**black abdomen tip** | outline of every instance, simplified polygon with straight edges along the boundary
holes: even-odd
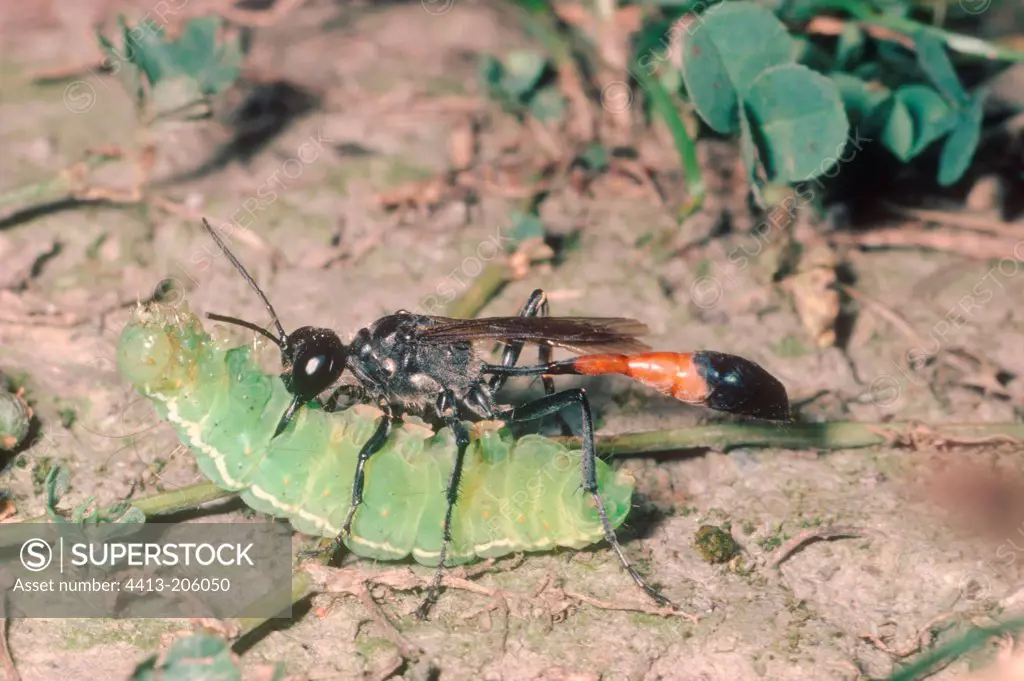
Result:
[[[788,395],[782,383],[767,371],[752,361],[737,356],[711,351],[694,352],[693,362],[699,373],[707,384],[709,393],[706,405],[716,410],[770,420],[790,420]]]

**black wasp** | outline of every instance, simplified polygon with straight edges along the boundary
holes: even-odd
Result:
[[[280,348],[285,369],[284,378],[294,398],[279,423],[275,436],[285,429],[298,409],[329,390],[348,369],[357,384],[339,386],[325,403],[330,405],[341,392],[378,406],[384,415],[359,453],[349,511],[341,532],[347,534],[363,495],[365,463],[388,441],[394,421],[404,413],[420,413],[448,426],[455,435],[457,452],[446,490],[447,501],[440,561],[427,597],[417,613],[423,618],[438,597],[465,453],[471,437],[461,420],[503,420],[508,424],[536,420],[569,409],[580,409],[582,428],[582,489],[592,496],[603,523],[605,537],[632,580],[660,605],[670,605],[666,598],[648,585],[629,563],[608,520],[596,479],[593,417],[585,390],[579,388],[555,392],[552,375],[623,374],[683,401],[726,412],[774,420],[789,419],[789,404],[785,387],[761,366],[741,357],[706,350],[691,353],[653,352],[636,337],[647,332],[647,327],[634,319],[590,317],[550,317],[544,291],[534,290],[518,316],[463,319],[421,315],[403,311],[384,317],[357,332],[347,346],[332,329],[305,326],[287,334],[267,297],[205,219],[204,226],[233,265],[261,298],[276,327],[277,336],[254,324],[224,315],[208,314],[210,319],[239,325],[264,335]],[[501,408],[493,397],[510,376],[541,376],[545,396],[521,406]],[[500,364],[485,363],[472,344],[487,340],[504,343]],[[539,345],[539,365],[515,366],[526,343]],[[552,348],[562,347],[578,355],[568,360],[552,361]],[[569,427],[558,417],[564,432]]]

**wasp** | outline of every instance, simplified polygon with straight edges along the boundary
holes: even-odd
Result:
[[[377,405],[383,414],[359,452],[348,512],[340,536],[348,534],[362,500],[366,462],[387,442],[396,421],[405,413],[423,415],[451,428],[458,449],[446,488],[446,507],[440,560],[428,594],[416,614],[424,618],[439,595],[466,449],[471,439],[463,421],[499,420],[511,425],[556,415],[564,433],[571,434],[561,412],[575,408],[581,416],[581,473],[583,493],[590,494],[603,524],[604,536],[632,581],[660,606],[672,604],[637,573],[628,560],[609,521],[597,484],[594,422],[589,399],[583,387],[555,392],[553,375],[624,375],[680,401],[724,412],[770,420],[789,420],[789,402],[784,384],[759,365],[742,357],[714,351],[677,352],[655,351],[638,339],[649,329],[635,318],[553,317],[543,290],[534,290],[517,316],[458,319],[399,311],[358,330],[347,345],[331,328],[303,326],[287,334],[267,297],[205,218],[203,225],[238,272],[256,292],[271,317],[277,335],[253,323],[209,312],[208,318],[241,326],[265,336],[281,350],[285,381],[294,398],[276,428],[275,437],[283,433],[299,408],[327,393],[348,372],[355,382],[337,386],[323,403],[335,406],[340,396]],[[545,396],[519,406],[502,406],[494,396],[514,376],[540,376]],[[504,347],[499,364],[487,363],[473,344],[480,341],[500,342]],[[538,364],[518,365],[525,344],[538,346]],[[571,359],[553,360],[553,348],[561,348],[576,354]]]

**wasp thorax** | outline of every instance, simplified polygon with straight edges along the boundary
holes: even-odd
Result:
[[[294,394],[305,400],[311,399],[332,385],[340,376],[345,366],[347,355],[346,348],[337,335],[329,329],[312,327],[301,327],[288,336],[287,343],[286,358],[292,366],[291,381],[291,388]]]

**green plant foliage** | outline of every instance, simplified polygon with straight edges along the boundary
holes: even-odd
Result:
[[[860,78],[847,73],[838,72],[830,74],[832,79],[839,89],[840,93],[851,127],[857,127],[872,116],[874,111],[891,96],[891,92],[886,88],[871,84]]]
[[[978,94],[970,104],[959,111],[953,129],[946,142],[941,153],[939,165],[939,183],[945,186],[953,184],[961,178],[968,168],[980,141],[983,117],[984,94]]]
[[[749,117],[743,114],[740,118],[740,147],[741,157],[745,166],[748,170],[751,180],[754,180],[754,175],[758,158],[758,153],[754,143],[753,131],[751,125]]]
[[[683,219],[695,212],[702,206],[706,191],[695,143],[681,117],[677,100],[678,96],[677,91],[669,91],[662,83],[662,79],[656,78],[647,72],[647,68],[638,59],[634,64],[634,74],[649,96],[651,111],[662,119],[670,132],[681,161],[687,185],[688,201],[682,206],[680,218]]]
[[[516,244],[532,238],[542,238],[545,233],[544,225],[536,214],[524,212],[516,209],[511,209],[510,214],[512,225],[510,232],[511,241],[509,248],[510,250]]]
[[[71,482],[70,477],[70,472],[64,465],[58,464],[51,467],[44,484],[45,498],[45,504],[48,512],[53,519],[60,518],[55,509],[60,500],[67,494],[70,489]]]
[[[917,156],[936,140],[948,132],[954,122],[950,115],[951,110],[942,97],[935,89],[925,85],[909,85],[900,88],[893,94],[887,104],[887,115],[881,138],[884,144],[901,160],[906,162]]]
[[[968,97],[962,86],[951,61],[946,53],[944,42],[932,34],[923,31],[916,34],[915,41],[918,64],[946,99],[958,106],[964,106],[968,104]]]
[[[663,56],[670,46],[664,40],[671,30],[671,23],[664,19],[648,18],[635,36],[635,51],[631,59],[630,72],[645,93],[645,106],[650,115],[663,121],[673,138],[674,145],[679,156],[687,188],[687,201],[681,208],[679,218],[684,219],[695,212],[703,205],[706,189],[695,141],[683,120],[681,113],[683,106],[680,92],[683,82],[681,72]],[[627,105],[632,105],[633,91],[631,87],[628,91]]]
[[[796,62],[796,46],[780,21],[767,9],[751,2],[739,1],[711,6],[683,36],[682,76],[689,96],[697,112],[711,128],[721,133],[740,133],[743,157],[753,179],[757,159],[761,160],[770,181],[788,183],[812,179],[829,168],[832,160],[841,152],[848,132],[849,124],[838,87],[829,79]]]
[[[203,103],[207,97],[223,92],[236,82],[239,76],[243,54],[240,38],[236,35],[229,39],[222,39],[223,21],[220,17],[211,16],[191,19],[176,40],[167,40],[163,27],[145,21],[131,28],[119,17],[121,47],[119,51],[112,41],[102,35],[98,36],[102,48],[110,60],[128,67],[125,77],[140,106],[146,104],[156,116],[187,109]],[[149,89],[142,87],[143,78]]]
[[[501,103],[507,109],[516,113],[528,112],[540,120],[557,120],[563,116],[565,108],[564,98],[555,86],[543,83],[551,69],[549,60],[538,50],[518,50],[509,53],[502,61],[488,55],[484,57],[480,69],[480,75],[484,88],[490,97]]]
[[[243,677],[242,672],[227,642],[220,638],[206,633],[197,633],[177,639],[162,656],[151,656],[137,666],[129,681],[242,681]],[[286,675],[282,665],[277,665],[272,676],[266,677],[267,681],[282,681]]]
[[[131,525],[144,523],[146,518],[143,512],[126,501],[115,504],[107,509],[97,511],[92,507],[96,497],[89,496],[72,510],[70,519],[65,519],[56,509],[57,505],[69,492],[71,485],[71,475],[69,469],[59,462],[50,468],[43,485],[46,511],[52,522],[57,524],[72,525],[110,523]]]
[[[685,131],[667,112],[682,87],[695,112],[714,132],[739,136],[740,149],[757,197],[764,182],[792,183],[809,180],[828,170],[833,160],[848,157],[843,145],[854,139],[879,143],[905,164],[925,154],[938,158],[938,179],[941,184],[955,183],[969,168],[981,134],[979,92],[967,92],[948,53],[964,54],[975,60],[1024,61],[1024,53],[917,21],[926,7],[913,0],[882,2],[875,0],[729,0],[707,3],[694,0],[656,0],[642,4],[658,6],[636,34],[631,74],[646,93],[650,110],[664,118],[677,140],[688,141]],[[825,12],[844,14],[852,19],[833,40],[820,35],[788,34],[785,25],[800,26]],[[912,44],[870,31],[867,27],[884,28],[888,35],[910,37]],[[674,58],[677,36],[683,50]],[[697,174],[688,168],[687,181]]]
[[[765,141],[761,157],[770,178],[783,182],[795,182],[811,179],[828,170],[842,150],[848,131],[847,117],[837,88],[829,79],[801,65],[785,64],[764,70],[748,88],[745,97],[746,110],[756,131]]]
[[[720,133],[736,132],[739,127],[739,104],[753,81],[768,67],[793,62],[793,43],[784,27],[768,9],[750,2],[732,2],[710,8],[701,18],[701,22],[685,33],[683,40],[682,76],[694,106],[710,127]]]
[[[912,151],[915,145],[915,139],[914,120],[905,103],[895,96],[886,103],[884,125],[881,130],[881,140],[896,157],[905,162],[912,158]]]
[[[835,57],[835,68],[843,69],[853,65],[860,61],[864,54],[867,42],[864,31],[857,25],[853,23],[847,23],[837,41]]]
[[[504,62],[498,62],[501,77],[499,85],[502,89],[514,97],[524,99],[530,95],[537,86],[547,69],[548,63],[542,54],[537,51],[529,50],[517,50],[508,54]]]
[[[358,453],[375,429],[381,411],[365,405],[328,414],[316,402],[302,409],[278,438],[271,436],[292,398],[280,377],[263,373],[250,346],[227,349],[205,333],[199,320],[186,311],[152,305],[136,309],[118,344],[118,365],[122,374],[153,403],[195,453],[200,470],[222,489],[237,491],[244,502],[257,511],[289,518],[296,530],[318,536],[337,537],[347,516]],[[516,440],[500,421],[471,425],[471,443],[466,452],[459,501],[454,510],[448,557],[451,565],[521,551],[539,551],[561,546],[581,548],[602,540],[603,526],[589,495],[580,494],[580,452],[534,434]],[[411,555],[423,565],[437,565],[442,541],[441,527],[447,505],[444,489],[456,456],[454,437],[447,427],[436,433],[417,419],[408,416],[367,464],[364,500],[343,543],[356,555],[379,560],[398,560]],[[613,528],[622,524],[631,507],[633,477],[597,461],[598,484]]]
[[[910,82],[890,90],[879,85],[870,85],[862,79],[848,73],[833,73],[832,77],[839,87],[847,113],[853,125],[862,126],[865,137],[876,138],[900,161],[907,163],[924,154],[943,138],[938,166],[938,180],[941,185],[950,185],[959,180],[969,168],[981,136],[985,92],[981,91],[970,94],[965,91],[946,52],[946,44],[930,32],[920,31],[915,34],[917,53],[916,65],[930,83]],[[904,80],[912,77],[904,74]]]
[[[12,450],[19,446],[28,435],[31,427],[32,411],[28,404],[21,395],[0,390],[0,450]]]
[[[593,171],[602,172],[608,169],[609,165],[608,160],[608,153],[604,146],[595,143],[589,144],[579,156],[579,161],[583,163],[585,167]]]

